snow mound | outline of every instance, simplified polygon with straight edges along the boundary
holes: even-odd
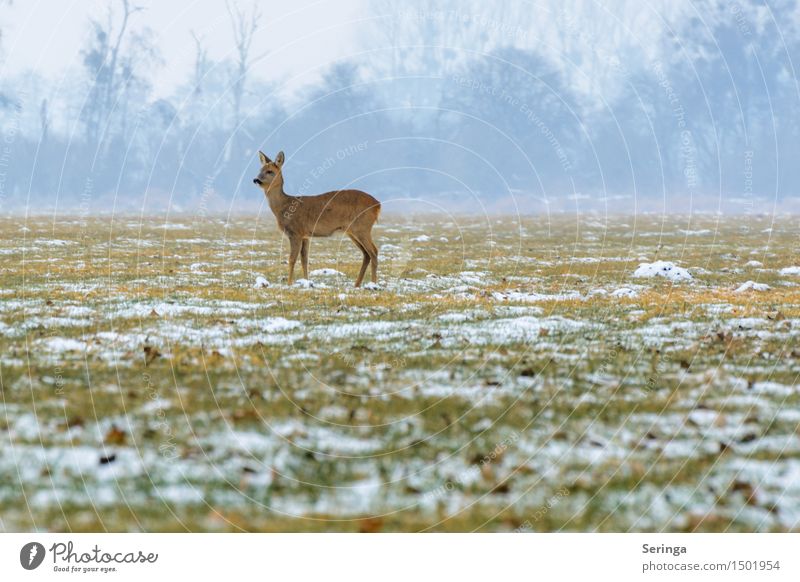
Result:
[[[270,287],[270,283],[262,276],[257,276],[253,288],[257,289],[266,288]]]
[[[759,261],[755,260],[751,260],[744,264],[745,267],[749,267],[758,268],[763,267],[763,263]]]
[[[685,269],[674,265],[673,263],[665,261],[656,261],[652,263],[641,263],[633,274],[634,277],[640,278],[663,277],[673,281],[689,280],[693,279],[690,273]]]
[[[334,269],[328,268],[321,268],[323,269],[318,269],[311,271],[310,276],[345,276],[344,273]]]
[[[429,236],[424,234],[411,239],[409,239],[413,242],[427,242],[431,240]]]
[[[364,290],[380,290],[381,286],[377,283],[371,281],[363,285]]]
[[[311,280],[302,278],[295,281],[293,285],[295,287],[306,289],[319,288],[326,288],[326,285],[320,283],[316,283]]]
[[[780,269],[779,274],[784,275],[800,275],[800,266],[790,266],[792,267],[787,267]]]
[[[770,286],[766,284],[761,283],[757,283],[751,280],[749,280],[736,289],[734,293],[741,293],[749,291],[759,291],[761,292],[770,290]]]

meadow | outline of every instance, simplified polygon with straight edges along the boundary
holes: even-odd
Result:
[[[798,217],[748,216],[386,216],[373,231],[380,250],[379,284],[353,289],[361,255],[345,237],[312,240],[309,279],[286,285],[287,247],[270,216],[74,217],[11,217],[0,221],[0,531],[797,531],[800,527],[800,262]]]

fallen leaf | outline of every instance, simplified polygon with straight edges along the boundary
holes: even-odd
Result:
[[[381,531],[383,526],[383,518],[379,517],[369,517],[359,521],[359,533],[376,533]]]
[[[506,479],[495,486],[489,493],[496,494],[504,494],[510,492],[510,486],[509,479]]]
[[[127,435],[123,430],[119,429],[116,425],[112,425],[110,429],[106,434],[104,438],[105,444],[110,445],[121,445],[125,443]]]
[[[153,361],[158,358],[162,355],[157,348],[153,347],[154,346],[144,345],[145,362],[147,366]]]

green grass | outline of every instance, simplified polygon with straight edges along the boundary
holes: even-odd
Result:
[[[143,531],[784,531],[797,529],[800,518],[800,390],[800,277],[780,274],[778,269],[799,264],[795,218],[640,217],[454,218],[388,216],[375,228],[381,256],[381,290],[352,289],[361,257],[346,238],[313,240],[309,268],[337,268],[346,277],[311,277],[325,288],[286,287],[286,247],[270,218],[177,217],[169,221],[133,217],[0,220],[0,397],[0,530]],[[688,284],[630,277],[639,263],[661,259],[689,268],[695,279]],[[768,292],[734,292],[747,279],[770,285]],[[266,289],[252,288],[258,274],[273,283]],[[615,297],[610,293],[627,286],[634,297]]]

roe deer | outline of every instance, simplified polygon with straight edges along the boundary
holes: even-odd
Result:
[[[264,191],[270,207],[276,218],[279,229],[288,237],[290,246],[288,284],[292,285],[296,258],[300,254],[304,277],[308,279],[308,260],[309,238],[314,237],[327,237],[338,231],[344,232],[364,254],[360,271],[354,286],[359,288],[365,275],[367,266],[371,264],[371,279],[377,283],[378,249],[371,238],[371,229],[378,219],[381,208],[380,202],[367,193],[357,190],[346,190],[334,191],[314,196],[289,196],[283,190],[282,168],[285,157],[282,151],[277,154],[274,162],[259,150],[259,156],[262,166],[258,176],[252,181]]]

